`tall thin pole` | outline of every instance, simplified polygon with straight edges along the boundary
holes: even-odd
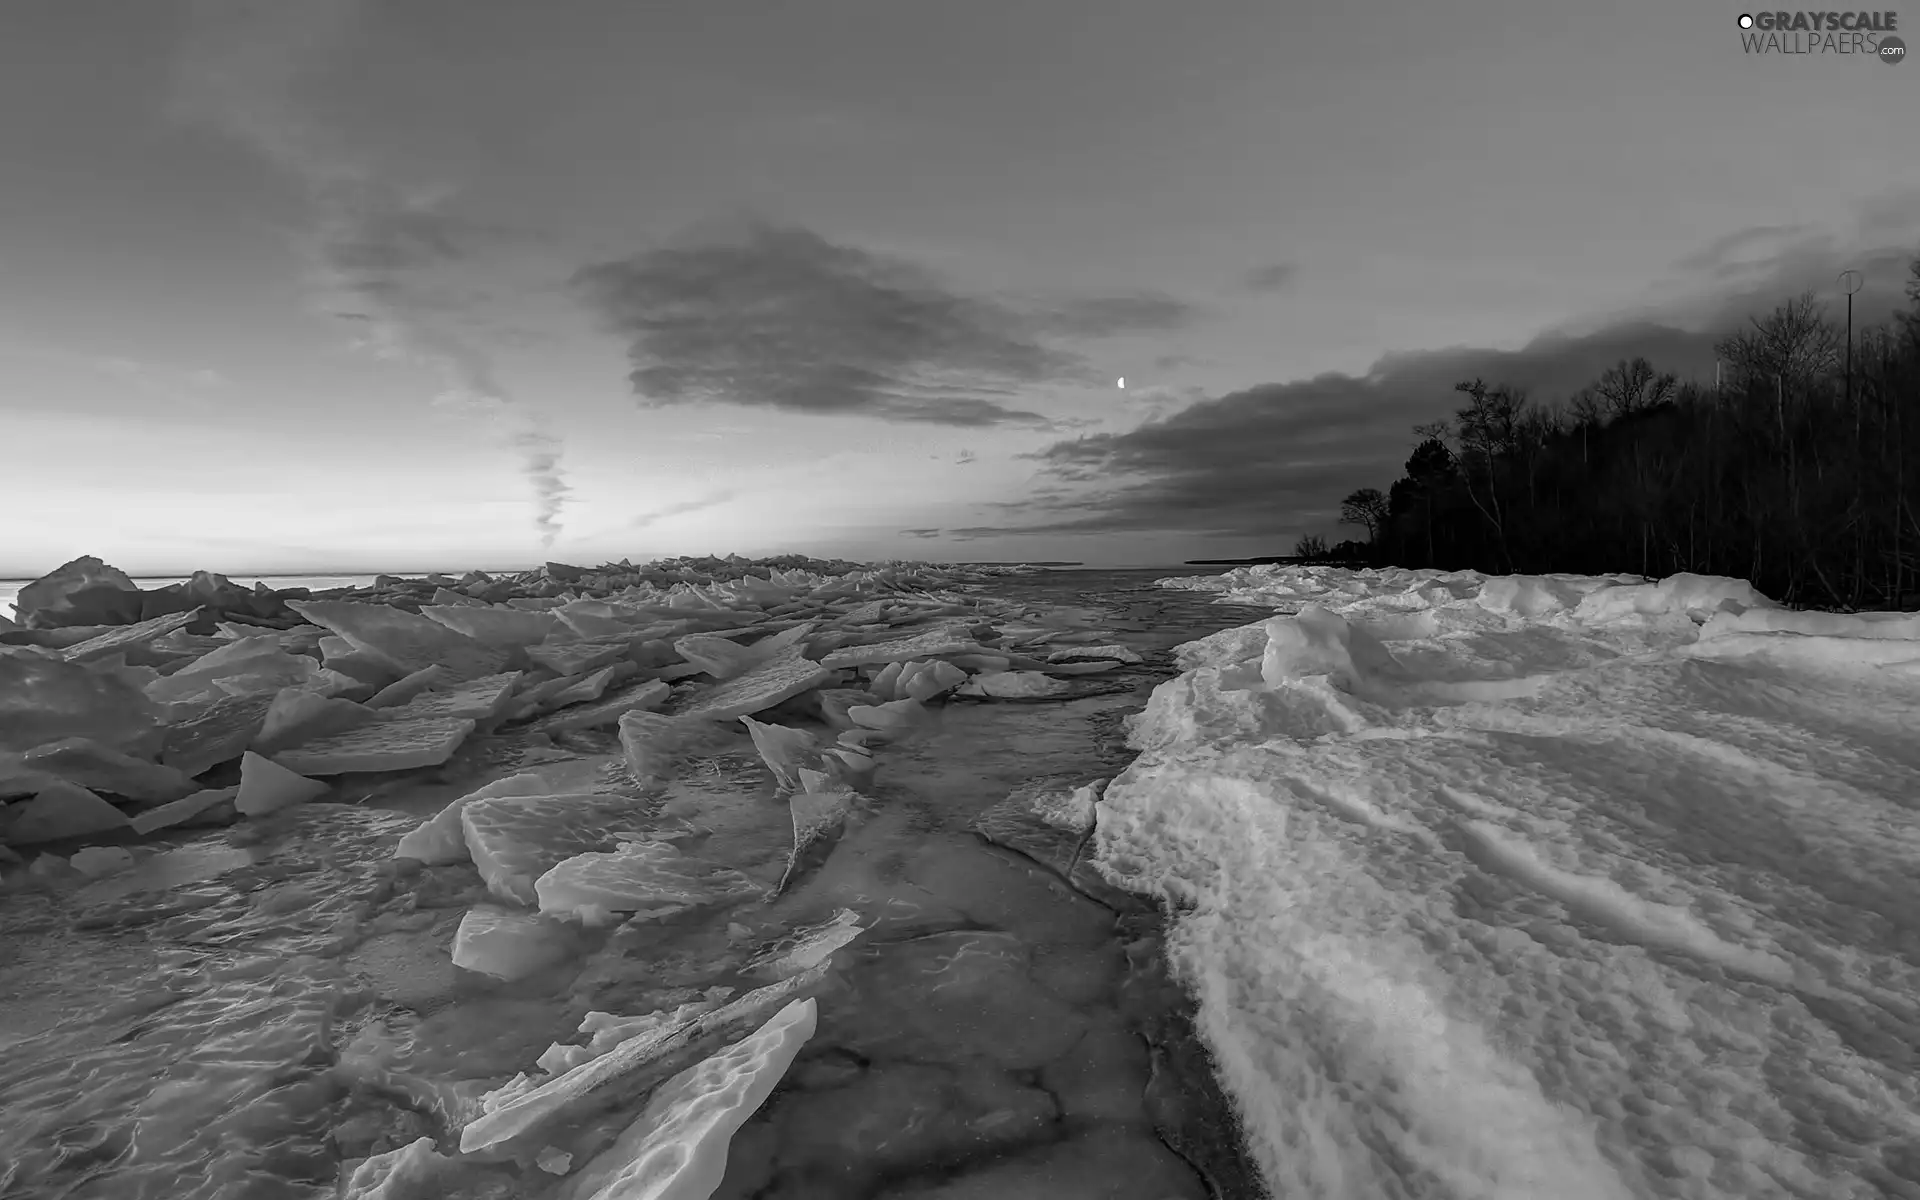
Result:
[[[1847,297],[1846,320],[1845,373],[1845,397],[1848,407],[1851,408],[1851,377],[1852,343],[1851,332],[1853,295],[1863,286],[1863,277],[1860,271],[1849,269],[1840,273],[1838,281]]]

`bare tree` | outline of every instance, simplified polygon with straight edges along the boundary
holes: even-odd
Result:
[[[1637,357],[1630,361],[1623,360],[1605,371],[1592,386],[1593,398],[1609,417],[1620,418],[1673,400],[1678,384],[1677,374],[1657,372],[1645,357]]]
[[[1327,556],[1328,550],[1325,539],[1318,535],[1310,534],[1299,538],[1294,547],[1294,554],[1297,558],[1309,560],[1322,559]]]
[[[1368,543],[1376,542],[1388,515],[1388,499],[1376,488],[1360,488],[1349,494],[1342,503],[1341,514],[1341,524],[1361,524],[1367,531]]]
[[[1832,374],[1841,361],[1842,335],[1825,315],[1825,307],[1811,291],[1779,305],[1765,318],[1751,318],[1752,327],[1717,344],[1716,353],[1730,364],[1736,387],[1771,387],[1779,394],[1801,392],[1818,379]]]

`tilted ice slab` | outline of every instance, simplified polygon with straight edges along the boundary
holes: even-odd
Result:
[[[717,720],[728,720],[760,712],[821,684],[834,676],[833,669],[805,658],[798,647],[789,647],[761,663],[752,670],[692,698],[679,715]]]
[[[979,645],[967,625],[948,625],[934,628],[917,634],[865,645],[850,646],[830,652],[820,660],[827,667],[836,668],[928,658],[950,654],[986,652],[986,648]]]
[[[680,1073],[756,1028],[789,1003],[803,999],[824,974],[816,969],[751,992],[724,1006],[675,1025],[639,1035],[601,1055],[484,1113],[461,1130],[460,1149],[465,1154],[495,1159],[531,1153],[548,1143],[557,1129],[574,1128],[595,1115],[635,1103]]]
[[[288,601],[288,607],[312,623],[329,629],[363,652],[383,658],[405,673],[436,665],[444,667],[453,680],[467,680],[499,672],[507,659],[504,652],[437,622],[389,605],[336,600]]]
[[[513,981],[531,976],[565,961],[573,947],[564,927],[548,917],[510,910],[493,905],[477,905],[464,915],[453,940],[451,957],[455,966],[505,981]]]
[[[459,813],[470,857],[493,893],[504,900],[532,907],[540,902],[534,883],[559,863],[578,854],[614,848],[624,838],[640,836],[631,828],[644,814],[644,804],[627,797],[585,793],[526,796],[495,796],[470,800]]]
[[[1168,949],[1199,999],[1199,1022],[1273,1194],[1611,1198],[1875,1195],[1920,1184],[1909,1147],[1920,1134],[1910,1048],[1920,1042],[1920,958],[1907,935],[1920,839],[1910,808],[1920,789],[1920,680],[1836,657],[1816,672],[1778,655],[1695,660],[1723,636],[1886,644],[1893,619],[1783,617],[1737,581],[1544,578],[1507,585],[1468,573],[1260,569],[1225,595],[1284,594],[1300,611],[1182,651],[1192,668],[1158,688],[1131,735],[1144,753],[1102,796],[1093,844],[1106,877],[1178,903]]]
[[[276,760],[291,770],[310,775],[406,770],[443,764],[474,730],[475,722],[468,718],[410,715],[408,705],[398,709],[382,711],[375,720],[339,733],[309,740],[276,756]]]
[[[558,1200],[706,1200],[719,1188],[726,1170],[730,1140],[750,1116],[762,1106],[817,1026],[817,1005],[811,997],[791,1001],[751,1035],[678,1074],[655,1092],[633,1124],[561,1189]]]
[[[551,638],[575,636],[556,615],[548,612],[531,612],[507,606],[490,606],[476,607],[462,606],[423,606],[420,615],[467,637],[499,650],[509,651],[537,645]]]
[[[472,860],[460,816],[466,806],[474,801],[499,796],[530,796],[550,794],[550,785],[536,774],[520,773],[487,784],[449,803],[441,811],[401,838],[395,849],[394,857],[414,859],[429,864],[442,864]]]
[[[751,879],[735,870],[687,855],[663,842],[638,840],[621,843],[612,851],[579,853],[556,864],[535,880],[534,889],[541,914],[597,922],[603,912],[659,917],[759,891]]]
[[[1043,698],[1071,691],[1073,685],[1067,681],[1037,672],[1025,671],[1004,671],[979,675],[957,689],[957,695],[1010,699]]]

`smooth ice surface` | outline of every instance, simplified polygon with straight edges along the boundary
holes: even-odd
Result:
[[[678,1074],[655,1092],[633,1124],[560,1192],[560,1200],[707,1200],[725,1176],[729,1142],[743,1123],[763,1104],[817,1026],[817,1004],[812,998],[792,1001],[750,1036]]]
[[[1920,1193],[1919,956],[1913,881],[1920,872],[1920,677],[1875,665],[1918,656],[1906,616],[1788,614],[1738,580],[1480,576],[1467,572],[1261,567],[1172,583],[1293,612],[1181,648],[1186,673],[1160,686],[1130,732],[1143,755],[1105,790],[1094,840],[1104,874],[1182,905],[1168,948],[1199,997],[1201,1026],[1275,1194],[1425,1198],[1830,1197]]]

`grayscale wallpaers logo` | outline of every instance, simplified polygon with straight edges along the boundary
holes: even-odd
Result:
[[[1869,12],[1800,12],[1775,11],[1739,15],[1738,22],[1745,51],[1750,54],[1831,54],[1871,56],[1888,63],[1902,62],[1906,56],[1906,44],[1897,34],[1898,14],[1891,11]]]

